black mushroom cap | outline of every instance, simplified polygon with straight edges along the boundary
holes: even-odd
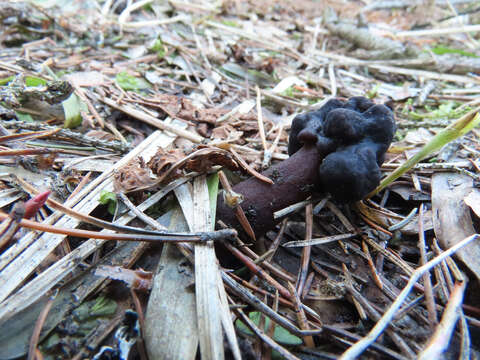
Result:
[[[335,200],[342,202],[353,202],[361,199],[371,191],[379,184],[381,177],[380,167],[384,160],[384,156],[393,138],[396,128],[392,111],[385,105],[376,105],[368,99],[363,97],[352,97],[346,102],[336,99],[330,100],[319,110],[299,115],[293,120],[288,147],[289,155],[295,154],[303,145],[315,145],[319,153],[323,158],[319,166],[319,183],[316,190],[330,193]]]

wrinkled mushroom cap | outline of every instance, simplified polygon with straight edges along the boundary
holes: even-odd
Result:
[[[318,186],[319,191],[330,193],[335,200],[342,202],[353,202],[361,199],[379,184],[381,177],[380,167],[384,160],[384,156],[393,138],[396,128],[392,111],[384,105],[376,105],[370,100],[363,97],[352,97],[346,102],[336,99],[330,100],[319,110],[299,115],[293,121],[289,141],[288,151],[291,156],[305,145],[315,145],[320,155],[323,159],[318,168],[320,178]]]

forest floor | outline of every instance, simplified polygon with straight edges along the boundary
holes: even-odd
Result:
[[[480,244],[477,235],[480,224],[480,131],[475,128],[480,121],[480,8],[477,1],[211,1],[37,0],[0,2],[0,310],[0,359],[26,358],[31,359],[338,359],[467,359],[480,357]],[[396,132],[381,168],[383,180],[364,200],[342,204],[317,191],[278,213],[278,223],[265,233],[258,231],[261,215],[254,219],[230,187],[251,175],[259,182],[272,181],[259,173],[287,159],[291,121],[301,113],[318,110],[334,97],[343,101],[358,95],[388,106],[395,116]],[[215,221],[217,198],[229,203],[239,218],[238,236]]]

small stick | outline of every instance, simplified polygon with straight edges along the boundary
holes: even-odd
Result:
[[[298,293],[293,285],[289,281],[287,284],[294,304],[296,313],[297,319],[300,329],[305,330],[309,330],[309,328],[305,313],[302,308],[302,304]],[[307,347],[314,348],[315,346],[312,336],[306,336],[303,338]]]
[[[254,231],[249,222],[244,212],[239,203],[237,203],[234,209],[237,219],[249,237],[255,241],[256,241],[256,237]],[[220,181],[223,187],[228,194],[232,194],[233,190],[228,180],[223,171],[220,170],[218,173]]]
[[[460,249],[478,238],[479,234],[474,234],[459,242],[414,271],[411,275],[410,279],[405,287],[382,317],[366,336],[349,348],[340,358],[340,360],[353,360],[359,357],[361,353],[375,341],[389,324],[415,284],[424,273],[443,261],[447,257],[452,255]]]
[[[279,352],[283,358],[290,360],[301,360],[292,354],[281,346],[277,344],[274,340],[266,335],[261,329],[256,326],[254,322],[249,319],[243,312],[242,310],[237,308],[237,309],[233,310],[240,316],[242,320],[261,340],[273,349]]]
[[[182,129],[173,125],[168,124],[144,112],[129,106],[119,104],[113,100],[105,97],[98,96],[98,99],[102,102],[135,118],[148,124],[156,127],[162,130],[171,132],[181,137],[183,137],[195,143],[201,143],[203,139],[201,136],[188,131]]]
[[[409,311],[413,310],[413,308],[425,299],[425,294],[422,294],[401,308],[399,310],[395,316],[393,321],[397,321],[403,318]]]
[[[120,231],[144,234],[156,235],[160,232],[130,226],[114,224],[88,215],[83,214],[63,205],[52,199],[48,198],[46,201],[47,205],[72,217],[77,219],[99,227],[115,231]],[[158,196],[162,196],[188,180],[188,178],[183,178],[174,181],[167,185]],[[19,177],[14,176],[15,180],[24,188],[26,192],[33,194],[37,194],[40,192],[27,182]]]
[[[261,94],[260,90],[258,86],[255,87],[256,93],[256,98],[257,114],[257,118],[259,130],[259,134],[261,139],[264,152],[267,151],[268,147],[266,139],[264,125],[263,121],[263,117],[261,105]]]
[[[47,137],[53,135],[61,130],[60,128],[59,128],[51,130],[39,131],[23,133],[0,136],[0,144],[11,141],[27,140],[36,139]]]
[[[322,330],[302,330],[298,328],[291,322],[286,318],[280,315],[273,310],[269,307],[257,297],[249,292],[244,287],[240,285],[224,272],[222,272],[222,278],[225,283],[228,287],[234,294],[242,299],[253,307],[267,316],[276,323],[281,326],[285,328],[295,335],[300,336],[314,335],[318,335]]]
[[[310,261],[311,250],[311,246],[304,246],[302,252],[300,270],[298,275],[296,287],[296,291],[302,295],[303,291]],[[311,203],[306,206],[305,217],[305,241],[310,241],[312,237],[313,227],[313,207]]]
[[[270,262],[273,258],[276,251],[283,237],[288,219],[286,218],[282,221],[279,232],[277,234],[274,240],[267,251],[268,252],[272,251],[268,257],[267,256],[266,261]]]
[[[446,349],[449,343],[456,323],[461,313],[461,307],[466,287],[467,281],[462,281],[460,282],[456,282],[442,317],[441,321],[438,325],[426,348],[418,355],[418,360],[439,359],[441,355]]]
[[[430,325],[433,329],[438,323],[435,301],[433,292],[432,287],[431,277],[429,272],[426,272],[423,276],[423,281],[425,292],[426,307],[427,307],[429,322]],[[424,229],[424,205],[421,203],[419,211],[418,225],[419,229],[418,235],[419,239],[418,241],[418,245],[420,252],[420,265],[424,265],[427,261],[426,252],[426,247]]]
[[[7,156],[17,156],[30,155],[34,155],[49,154],[58,152],[58,150],[55,150],[43,148],[37,148],[35,149],[25,149],[5,150],[1,150],[0,153],[0,157]]]
[[[53,302],[56,296],[56,292],[54,295],[50,297],[46,304],[40,313],[38,317],[30,340],[28,352],[27,360],[36,360],[36,351],[38,342],[43,325],[53,304]]]
[[[265,268],[286,281],[294,282],[296,278],[286,273],[280,268],[278,268],[269,262],[265,261],[261,262],[261,263]],[[260,256],[255,253],[255,252],[248,247],[237,237],[235,240],[242,252],[246,254],[256,261]],[[227,228],[225,224],[219,219],[218,224],[223,228]]]
[[[200,232],[192,234],[186,233],[167,233],[156,235],[134,234],[110,234],[93,231],[67,228],[61,228],[25,219],[20,220],[20,226],[32,229],[51,233],[67,235],[68,236],[75,236],[83,238],[91,238],[107,240],[134,241],[161,242],[200,242],[224,240],[236,235],[236,231],[233,229],[226,229],[209,232]],[[10,215],[0,212],[0,220],[6,220]]]
[[[266,150],[264,152],[264,158],[262,164],[262,169],[267,169],[270,165],[273,154],[274,153],[280,139],[283,129],[283,124],[279,126],[277,135],[274,140],[273,144]]]
[[[394,235],[389,231],[385,229],[379,225],[375,223],[366,217],[364,214],[360,213],[359,212],[360,217],[370,226],[375,229],[382,232],[391,237]]]
[[[83,176],[81,180],[69,196],[67,200],[68,200],[76,196],[90,180],[91,172],[89,172]]]
[[[402,259],[388,251],[367,236],[362,236],[362,239],[366,241],[369,245],[377,251],[384,255],[386,259],[387,259],[394,264],[400,267],[406,274],[410,276],[414,271],[415,270]]]
[[[32,130],[39,130],[52,131],[53,138],[67,138],[87,146],[92,146],[97,148],[108,149],[124,153],[130,150],[130,146],[115,140],[113,141],[108,141],[95,138],[78,133],[68,129],[64,129],[45,125],[42,123],[34,123],[19,121],[7,121],[0,120],[0,122],[3,126],[10,128]]]
[[[388,230],[389,231],[393,231],[398,230],[404,227],[413,220],[418,210],[418,208],[414,208],[404,219],[389,227]]]
[[[381,316],[379,312],[369,303],[367,299],[358,292],[352,285],[348,283],[347,288],[350,292],[353,298],[356,299],[370,316],[372,320],[377,321],[379,320]],[[406,355],[411,359],[415,358],[415,354],[410,348],[407,344],[400,336],[397,328],[396,330],[394,325],[391,329],[391,327],[386,328],[385,330],[388,335],[397,346]]]
[[[235,247],[227,243],[224,243],[225,247],[236,257],[243,262],[250,271],[254,274],[266,280],[270,284],[276,288],[284,297],[288,298],[290,295],[289,291],[284,287],[276,280],[271,276],[265,272],[262,268],[257,265],[249,258],[241,252]]]
[[[268,297],[269,298],[275,298],[275,296],[269,292],[258,287],[242,279],[233,273],[228,274],[236,281],[243,286],[255,292]],[[320,322],[320,317],[316,314],[314,310],[303,304],[302,303],[302,307],[306,313],[306,314],[312,321]],[[279,297],[278,300],[281,304],[286,306],[294,310],[294,304],[290,301],[282,297]],[[275,293],[277,294],[279,290],[275,289]],[[276,312],[275,308],[274,309]]]
[[[271,298],[275,296],[269,292],[254,285],[249,282],[244,280],[238,276],[233,273],[229,273],[229,277],[230,276],[237,282],[243,286],[255,292],[268,297]],[[283,305],[287,306],[292,309],[294,309],[294,304],[290,301],[282,297],[279,297],[279,302]],[[278,289],[275,289],[275,292],[278,293]]]
[[[319,238],[314,238],[310,240],[306,241],[307,240],[297,241],[292,241],[284,243],[282,246],[287,248],[292,247],[300,247],[316,245],[321,245],[332,242],[349,239],[354,237],[358,235],[359,234],[353,233],[346,233],[344,234],[343,234],[327,236]]]
[[[0,224],[0,251],[8,244],[21,226],[20,223],[25,213],[25,205],[21,202],[15,204],[6,218]]]
[[[237,160],[242,168],[248,173],[253,176],[264,182],[268,183],[269,184],[274,184],[273,180],[258,172],[246,163],[246,161],[235,151],[233,147],[230,147],[229,150],[233,156],[235,160]]]
[[[75,90],[75,94],[86,104],[88,109],[93,116],[96,120],[96,121],[101,128],[104,128],[104,123],[103,119],[92,104],[85,94],[85,93],[81,87],[73,81],[71,81],[72,86]]]
[[[326,332],[336,336],[342,336],[351,340],[356,341],[360,340],[359,336],[346,330],[338,328],[334,326],[328,325],[324,325],[323,328]],[[376,351],[380,352],[380,353],[389,357],[396,360],[405,360],[409,359],[402,355],[391,350],[382,345],[375,343],[373,343],[371,347]]]
[[[145,342],[143,337],[143,333],[145,328],[145,323],[144,312],[139,298],[136,292],[133,288],[130,288],[130,292],[134,305],[136,311],[138,316],[139,330],[139,334],[136,345],[137,345],[137,349],[139,353],[141,360],[148,360],[147,353],[145,346]]]
[[[310,199],[306,199],[308,200],[301,201],[286,207],[282,209],[275,212],[274,213],[274,219],[278,219],[283,217],[293,212],[301,209],[305,207],[306,205],[311,204],[312,200]]]
[[[376,269],[371,256],[369,252],[367,244],[363,240],[362,242],[362,248],[365,255],[366,255],[368,264],[370,269],[372,273],[372,277],[375,283],[378,287],[379,289],[383,289],[383,283]]]
[[[274,321],[270,321],[268,326],[266,330],[267,335],[271,338],[273,338],[275,331],[275,326],[273,322]],[[277,289],[275,293],[273,305],[273,311],[278,312],[279,298],[279,294]],[[272,356],[272,352],[270,348],[265,351],[264,359],[261,360],[271,360]]]
[[[368,319],[367,315],[363,307],[357,299],[352,295],[352,300],[355,307],[360,317],[364,321]],[[348,284],[348,288],[353,288],[353,280],[348,268],[345,263],[342,263],[343,272],[345,277],[346,283]]]
[[[118,193],[117,196],[119,196],[123,203],[134,213],[136,217],[143,221],[145,223],[149,225],[153,228],[160,231],[165,231],[168,229],[167,228],[163,226],[153,219],[147,215],[132,203],[127,196],[123,193]]]

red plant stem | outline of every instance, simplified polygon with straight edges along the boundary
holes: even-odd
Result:
[[[264,279],[278,290],[280,294],[286,298],[290,298],[290,292],[277,281],[263,270],[262,268],[257,265],[249,258],[237,249],[229,244],[225,243],[225,245],[234,255],[236,257],[245,264],[245,265],[250,271],[256,275],[261,277]]]
[[[25,212],[24,217],[25,219],[29,219],[33,217],[39,209],[43,206],[51,192],[52,191],[48,190],[46,191],[38,194],[32,198],[28,200],[25,204]]]
[[[25,149],[5,150],[1,150],[0,152],[0,156],[7,156],[18,155],[16,156],[25,155],[31,155],[48,154],[58,152],[57,150],[48,149],[42,148],[38,148],[40,149]]]

